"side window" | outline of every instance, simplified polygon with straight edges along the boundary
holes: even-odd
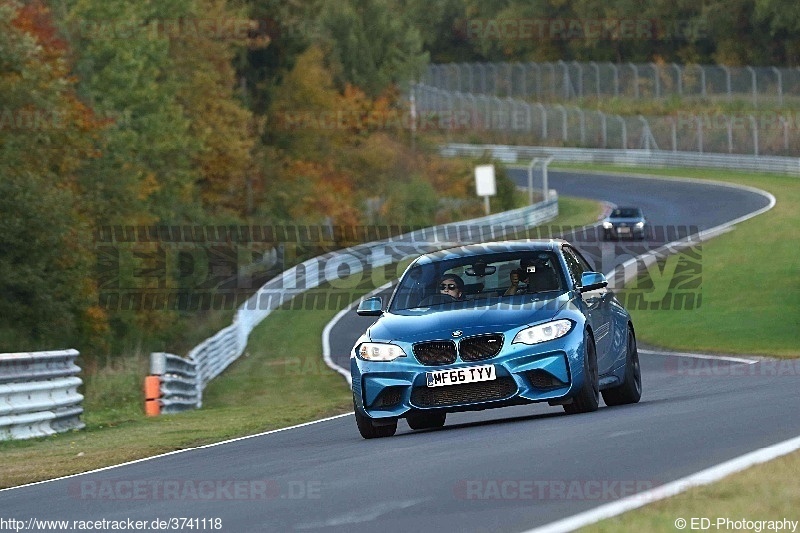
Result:
[[[579,284],[583,272],[590,270],[585,261],[583,261],[575,254],[573,250],[567,247],[563,247],[564,257],[574,284]]]

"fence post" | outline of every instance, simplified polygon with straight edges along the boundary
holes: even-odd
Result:
[[[754,155],[759,156],[759,143],[758,130],[756,120],[754,116],[750,115],[749,117],[751,125],[752,132],[753,138],[754,151]]]
[[[725,73],[726,77],[726,88],[728,100],[732,100],[732,89],[730,69],[726,66],[723,65],[722,67]]]
[[[706,76],[705,69],[702,65],[698,65],[699,70],[700,68],[701,86],[701,96],[705,98],[707,96],[706,91]]]
[[[779,106],[782,106],[783,102],[782,74],[780,70],[776,67],[771,67],[776,76],[777,81],[776,84],[776,88],[778,99]]]
[[[654,79],[655,97],[660,98],[661,96],[659,70],[658,66],[653,62],[650,63],[654,73]]]
[[[540,159],[536,157],[531,160],[528,166],[528,187],[529,205],[534,205],[533,190],[533,174],[534,168],[536,164]]]
[[[639,99],[640,96],[639,91],[639,87],[638,68],[634,63],[630,62],[629,65],[633,71],[634,79],[633,77],[634,97],[635,99]]]
[[[677,152],[677,129],[675,117],[670,117],[671,131],[672,152]]]
[[[567,114],[566,110],[563,105],[557,104],[553,107],[560,109],[562,116],[562,139],[565,143],[568,141],[567,118]]]
[[[703,135],[702,122],[700,117],[698,116],[696,119],[697,128],[698,150],[699,153],[703,153]]]
[[[547,113],[545,107],[540,103],[536,103],[535,106],[540,109],[541,115],[542,126],[541,131],[542,132],[541,136],[543,140],[547,138],[548,134],[547,125]]]
[[[751,80],[753,100],[753,104],[757,106],[757,85],[756,72],[752,67],[748,66],[746,67],[751,74]]]
[[[570,78],[567,64],[563,60],[559,60],[558,63],[562,70],[562,81],[564,88],[564,93],[563,95],[565,100],[571,99],[570,98],[571,81]]]
[[[683,96],[682,79],[682,70],[676,63],[672,63],[673,68],[676,70],[677,87],[679,96]]]
[[[733,145],[732,126],[732,122],[728,116],[725,116],[727,133],[728,147],[728,152],[731,153],[733,152]]]
[[[536,77],[535,82],[535,86],[536,98],[537,100],[541,99],[541,69],[537,62],[530,62],[529,64],[535,71],[535,75]]]
[[[617,97],[619,96],[619,74],[617,66],[613,63],[609,63],[613,73],[614,96]]]
[[[602,148],[607,148],[607,121],[605,113],[598,110],[599,115],[601,123],[601,130]]]
[[[599,65],[595,62],[593,61],[589,64],[594,68],[595,72],[596,97],[600,100],[600,72]]]
[[[627,127],[625,122],[623,118],[619,115],[614,116],[620,121],[621,127],[621,141],[623,150],[627,150]]]
[[[583,98],[583,69],[580,63],[574,60],[573,63],[579,73],[577,73],[578,77],[577,83],[578,91],[578,98]]]

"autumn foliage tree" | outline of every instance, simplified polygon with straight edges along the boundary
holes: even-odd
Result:
[[[89,221],[81,205],[79,175],[86,160],[96,157],[95,140],[102,132],[102,125],[87,106],[76,97],[67,59],[69,52],[66,42],[59,38],[47,7],[37,2],[25,4],[4,0],[0,5],[0,211],[3,215],[0,236],[0,338],[3,351],[23,349],[27,346],[67,347],[70,343],[102,336],[106,325],[104,313],[97,306],[90,272],[93,266]]]

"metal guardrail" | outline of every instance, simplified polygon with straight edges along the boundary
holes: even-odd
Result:
[[[146,389],[146,410],[148,414],[171,413],[178,412],[189,409],[200,408],[202,404],[202,388],[198,373],[198,364],[196,360],[183,358],[172,354],[159,352],[151,354],[151,374],[148,378],[150,382]]]
[[[297,296],[330,280],[330,273],[337,275],[339,266],[346,266],[350,275],[398,262],[410,256],[451,246],[501,239],[505,236],[551,220],[558,215],[558,197],[552,193],[546,201],[514,210],[451,224],[421,229],[395,237],[358,245],[315,257],[287,270],[264,285],[238,309],[232,324],[190,350],[186,358],[160,353],[151,354],[151,373],[145,380],[145,412],[152,416],[198,408],[202,406],[202,392],[208,383],[222,372],[244,352],[248,338],[253,329],[271,313]]]
[[[85,427],[80,417],[83,412],[82,402],[83,396],[77,392],[83,381],[75,375],[82,370],[74,362],[79,354],[77,350],[54,351],[0,354],[0,440],[33,438]]]
[[[800,158],[772,156],[757,156],[722,154],[700,154],[692,152],[679,152],[648,150],[623,150],[571,148],[540,146],[482,145],[450,143],[441,148],[442,155],[453,156],[481,157],[488,154],[494,158],[509,162],[519,161],[527,163],[531,158],[552,156],[555,161],[578,163],[594,163],[613,164],[625,166],[678,167],[714,168],[768,172],[800,176]]]

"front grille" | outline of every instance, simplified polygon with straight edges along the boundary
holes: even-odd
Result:
[[[434,407],[474,403],[504,399],[515,393],[517,389],[516,383],[512,377],[502,377],[495,380],[458,385],[453,385],[433,388],[425,387],[417,387],[412,390],[411,403],[420,407]]]
[[[493,357],[499,353],[502,348],[503,342],[503,336],[500,334],[491,334],[489,335],[484,335],[463,339],[459,344],[460,357],[464,361],[477,361]]]
[[[424,365],[441,365],[454,363],[456,359],[456,349],[454,341],[435,341],[418,343],[413,346],[413,351],[416,358]]]

